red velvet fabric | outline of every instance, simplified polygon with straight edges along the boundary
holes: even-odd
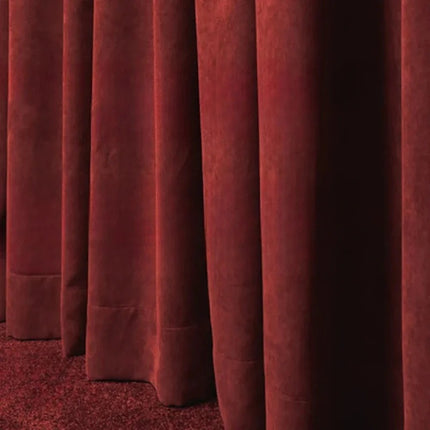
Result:
[[[430,4],[425,0],[396,0],[359,2],[271,0],[0,0],[0,319],[6,319],[7,335],[20,339],[61,338],[64,357],[85,353],[87,377],[92,380],[144,380],[153,383],[162,404],[183,405],[210,398],[216,392],[226,430],[341,429],[425,430],[430,420],[430,273],[429,269],[430,171]]]

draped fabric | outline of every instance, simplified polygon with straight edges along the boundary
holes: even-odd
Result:
[[[425,0],[398,0],[353,2],[305,0],[0,0],[0,319],[5,320],[8,335],[20,340],[61,338],[64,357],[85,353],[87,377],[91,380],[139,380],[152,382],[162,404],[185,405],[210,398],[216,391],[225,429],[354,429],[425,430],[430,422],[430,59],[430,3]]]

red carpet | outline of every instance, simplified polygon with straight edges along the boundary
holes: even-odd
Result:
[[[136,429],[179,430],[219,430],[223,428],[216,401],[185,408],[166,408],[158,402],[154,388],[150,384],[138,382],[91,382],[86,379],[83,356],[68,358],[62,358],[60,340],[40,341],[20,341],[5,337],[5,323],[0,325],[0,430],[28,429],[35,430],[94,430],[99,429],[132,430]]]

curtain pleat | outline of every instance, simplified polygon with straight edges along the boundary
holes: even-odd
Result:
[[[405,429],[425,428],[430,421],[430,368],[429,364],[430,350],[430,271],[428,262],[430,257],[430,238],[429,234],[430,204],[428,189],[430,182],[430,81],[430,28],[428,24],[430,16],[430,4],[423,0],[402,0],[402,190],[403,202],[402,235],[403,250],[402,255],[403,279],[402,287],[403,331],[403,368]]]
[[[152,2],[137,1],[129,3],[118,1],[94,1],[93,47],[93,66],[89,226],[89,269],[86,353],[87,372],[90,379],[152,379],[154,360],[153,353],[156,342],[155,322],[156,310],[155,285],[155,199],[153,105]]]
[[[63,126],[62,147],[62,273],[61,296],[61,327],[63,352],[67,355],[84,353],[85,345],[87,304],[88,252],[89,181],[91,137],[91,99],[92,77],[92,44],[93,2],[86,0],[64,0],[63,5],[63,87],[62,122]]]
[[[213,385],[210,327],[206,275],[202,186],[197,67],[194,4],[192,0],[180,0],[172,1],[154,0],[153,5],[154,68],[155,182],[156,283],[157,339],[158,343],[157,382],[159,386],[171,387],[164,396],[167,402],[179,404],[209,396]],[[161,387],[158,392],[163,399]]]
[[[165,405],[185,405],[217,396],[226,430],[343,429],[425,430],[430,422],[430,273],[426,263],[430,254],[429,222],[430,128],[430,4],[424,0],[401,0],[349,2],[306,0],[0,0],[0,320],[6,320],[7,334],[18,339],[61,339],[63,356],[85,354],[88,380],[149,381]]]
[[[258,119],[254,3],[246,0],[206,2],[197,0],[196,7],[202,138],[203,176],[205,207],[206,249],[213,338],[214,342],[213,352],[220,408],[224,411],[224,421],[227,428],[261,429],[264,425],[264,379],[263,370],[261,262],[259,206]]]
[[[6,254],[5,243],[6,213],[6,197],[7,137],[7,114],[8,92],[8,20],[8,1],[0,1],[0,170],[1,174],[0,179],[0,206],[1,210],[0,215],[0,321],[4,321],[5,317],[5,306],[6,278],[5,274]]]
[[[317,146],[320,127],[319,123],[318,40],[320,26],[318,1],[310,0],[299,2],[268,2],[256,1],[260,151],[260,188],[263,282],[264,359],[267,425],[269,429],[282,428],[308,428],[312,411],[311,384],[311,357],[310,344],[312,324],[312,286],[315,279],[315,210]]]
[[[193,4],[138,1],[131,3],[94,1],[92,121],[90,180],[88,318],[86,345],[87,372],[90,379],[123,379],[150,380],[157,388],[160,400],[167,404],[179,405],[209,396],[213,389],[210,328],[206,289],[203,227],[196,63]]]
[[[7,218],[6,222],[7,238],[6,308],[7,334],[20,339],[60,337],[61,235],[61,146],[62,126],[61,119],[62,97],[62,2],[55,0],[36,2],[29,0],[9,1],[9,51],[8,55],[9,73],[7,163]]]

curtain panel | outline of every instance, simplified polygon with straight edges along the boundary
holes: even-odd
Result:
[[[0,0],[0,320],[6,320],[7,334],[17,339],[61,339],[64,357],[85,353],[89,380],[139,380],[152,382],[162,404],[185,405],[217,395],[224,424],[227,430],[298,429],[427,430],[430,420],[430,4],[427,0],[345,1],[289,0]]]

